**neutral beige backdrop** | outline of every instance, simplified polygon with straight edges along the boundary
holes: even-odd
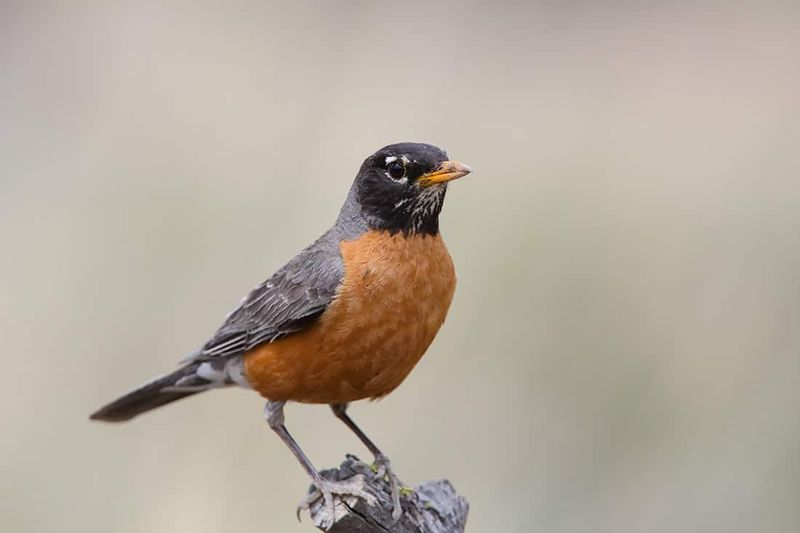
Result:
[[[757,2],[700,7],[636,7],[627,3],[579,4],[340,2],[3,2],[0,9],[0,339],[3,361],[0,391],[0,530],[7,532],[311,532],[294,518],[294,506],[308,484],[304,473],[261,419],[262,400],[241,390],[214,392],[117,427],[87,422],[93,408],[171,366],[204,341],[242,296],[331,224],[362,159],[383,144],[404,140],[435,142],[477,171],[450,189],[441,223],[461,280],[449,319],[428,354],[403,386],[383,402],[354,405],[352,413],[391,457],[407,483],[447,476],[471,502],[470,532],[795,532],[800,530],[800,282],[800,9]],[[292,406],[287,411],[289,426],[319,467],[335,466],[346,452],[368,454],[324,406]]]

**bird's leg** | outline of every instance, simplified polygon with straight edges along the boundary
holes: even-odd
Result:
[[[400,489],[402,483],[392,470],[390,461],[372,441],[367,436],[346,413],[348,404],[343,404],[331,404],[331,408],[335,416],[351,429],[368,449],[373,454],[378,477],[383,477],[385,474],[389,480],[393,505],[392,517],[396,522],[402,514],[402,509],[400,501]]]
[[[322,497],[328,511],[328,516],[324,518],[321,527],[327,530],[335,523],[335,507],[334,500],[335,496],[353,496],[364,499],[368,504],[372,505],[376,503],[375,497],[364,491],[364,479],[360,476],[355,476],[350,479],[342,481],[332,481],[322,477],[293,438],[288,432],[284,424],[283,406],[286,402],[280,401],[268,401],[265,407],[265,417],[271,429],[275,431],[296,457],[311,478],[313,484],[317,490],[306,496],[300,503],[297,509],[298,518],[301,510],[309,508],[312,503]]]

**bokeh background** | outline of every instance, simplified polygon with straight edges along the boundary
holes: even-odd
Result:
[[[451,188],[441,223],[461,280],[448,321],[429,352],[404,385],[383,402],[356,404],[350,412],[387,452],[408,484],[447,476],[471,502],[470,532],[797,532],[800,525],[800,10],[793,2],[656,6],[631,3],[456,3],[407,5],[396,2],[4,2],[0,9],[0,328],[3,376],[0,392],[0,530],[8,532],[300,532],[314,529],[294,519],[294,506],[308,485],[304,472],[261,419],[262,400],[238,389],[204,395],[121,426],[90,423],[86,416],[101,404],[162,371],[203,342],[245,293],[330,225],[363,158],[388,142],[411,140],[436,143],[477,171]],[[325,407],[291,405],[288,426],[320,468],[337,465],[346,452],[369,455]]]

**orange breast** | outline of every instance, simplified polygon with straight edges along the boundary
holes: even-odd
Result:
[[[386,232],[371,231],[356,240],[343,242],[340,247],[345,267],[344,279],[334,300],[315,324],[307,330],[255,348],[245,355],[245,374],[252,386],[263,396],[272,400],[290,400],[314,403],[343,403],[365,398],[376,398],[388,394],[402,382],[427,349],[445,319],[454,292],[456,279],[452,261],[441,237],[390,235]]]

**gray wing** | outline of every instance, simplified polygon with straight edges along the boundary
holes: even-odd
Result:
[[[316,321],[333,299],[344,275],[344,268],[337,241],[329,232],[299,254],[266,281],[254,289],[228,317],[225,322],[210,340],[198,351],[189,356],[189,360],[201,360],[219,357],[230,357],[238,355],[264,342],[272,342],[286,335],[305,329]]]

